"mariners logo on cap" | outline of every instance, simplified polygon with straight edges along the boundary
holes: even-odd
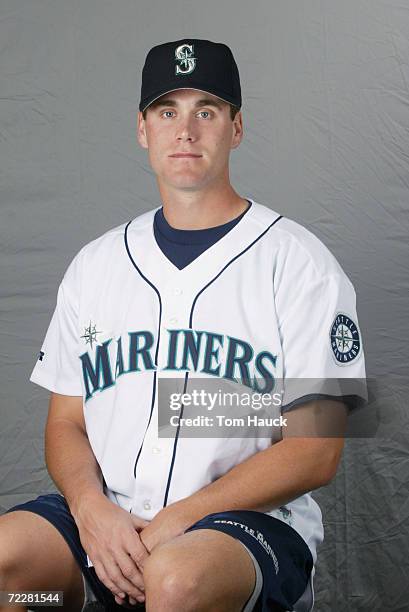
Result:
[[[176,62],[175,75],[185,75],[189,74],[193,72],[196,66],[196,59],[198,59],[194,57],[194,46],[185,43],[177,47],[175,51],[175,58]]]
[[[350,317],[342,313],[338,313],[331,327],[330,333],[331,347],[335,358],[338,365],[346,365],[356,358],[357,358],[360,352],[361,342],[358,327]]]

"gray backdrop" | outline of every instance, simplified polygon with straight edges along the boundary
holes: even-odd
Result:
[[[144,152],[137,143],[135,131],[141,69],[147,50],[155,44],[188,36],[226,42],[231,46],[240,68],[244,102],[245,140],[232,155],[232,182],[236,190],[306,225],[332,250],[356,287],[359,319],[365,345],[368,375],[376,380],[378,433],[370,439],[348,439],[337,477],[330,486],[315,493],[325,518],[326,540],[320,550],[316,584],[316,611],[409,611],[408,550],[408,420],[407,416],[408,330],[408,271],[409,5],[401,0],[264,0],[242,1],[78,0],[0,0],[0,68],[1,278],[0,290],[1,362],[0,511],[54,488],[45,469],[43,435],[49,393],[27,381],[55,305],[57,287],[69,262],[82,245],[109,229],[159,204],[156,183]]]

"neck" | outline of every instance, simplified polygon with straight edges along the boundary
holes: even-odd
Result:
[[[211,188],[204,191],[188,191],[174,190],[159,184],[159,189],[165,218],[173,228],[190,230],[199,229],[204,229],[224,224],[238,216],[247,209],[248,203],[246,199],[240,197],[229,183],[223,187]]]

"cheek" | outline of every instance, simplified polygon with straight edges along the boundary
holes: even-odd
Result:
[[[215,141],[213,149],[216,156],[221,159],[228,157],[230,150],[230,144],[229,135],[227,135],[223,138],[221,138]]]
[[[153,151],[155,150],[157,145],[160,141],[160,137],[159,137],[158,133],[153,130],[149,130],[149,135],[147,135],[147,142],[149,149]]]
[[[230,151],[230,148],[232,137],[231,127],[226,127],[220,134],[219,132],[218,138],[216,138],[214,142],[215,148],[219,154],[224,156],[226,153]]]
[[[164,152],[167,150],[165,140],[163,136],[163,133],[161,134],[155,131],[151,131],[147,140],[149,157],[153,161],[160,161],[161,158],[163,158]]]

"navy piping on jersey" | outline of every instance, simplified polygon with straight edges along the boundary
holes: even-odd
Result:
[[[163,505],[164,508],[167,504],[171,481],[176,455],[178,440],[179,439],[180,423],[183,417],[184,405],[182,404],[177,427],[173,449],[171,463],[170,465],[168,478]],[[183,394],[187,393],[186,392],[187,385],[189,374],[189,372],[185,372],[185,376]]]
[[[222,273],[235,261],[245,253],[257,242],[283,217],[281,215],[272,223],[251,243],[242,251],[229,261],[215,277],[211,280],[201,289],[193,300],[189,321],[189,328],[192,329],[194,309],[198,298]],[[167,484],[164,502],[164,506],[166,506],[173,470],[176,454],[177,445],[179,436],[181,418],[183,417],[183,412],[184,406],[182,403],[182,406],[174,443],[172,459]],[[185,394],[189,375],[189,372],[186,372],[183,394],[184,392]]]
[[[342,402],[347,404],[349,410],[352,411],[361,406],[366,401],[358,395],[354,394],[346,395],[341,395],[337,396],[329,394],[323,393],[311,393],[300,397],[285,405],[281,409],[283,414],[291,410],[301,404],[311,401],[324,399],[328,399]]]
[[[274,222],[270,224],[267,229],[262,232],[255,240],[242,251],[229,261],[215,277],[206,285],[199,291],[194,300],[192,305],[189,322],[189,328],[192,328],[193,314],[194,309],[197,300],[200,295],[228,268],[231,264],[245,253],[259,240],[282,218],[281,214]]]
[[[159,309],[158,328],[157,341],[155,355],[155,362],[156,368],[153,377],[152,398],[149,419],[145,432],[142,443],[135,461],[134,468],[134,477],[136,477],[136,466],[140,456],[147,430],[150,424],[153,411],[156,393],[157,368],[158,364],[158,359],[160,336],[160,331],[162,311],[162,302],[159,290],[155,286],[141,271],[132,257],[128,243],[128,227],[132,221],[131,219],[126,226],[124,235],[125,245],[128,255],[132,263],[142,278],[146,282],[153,288],[157,295],[159,302]]]

